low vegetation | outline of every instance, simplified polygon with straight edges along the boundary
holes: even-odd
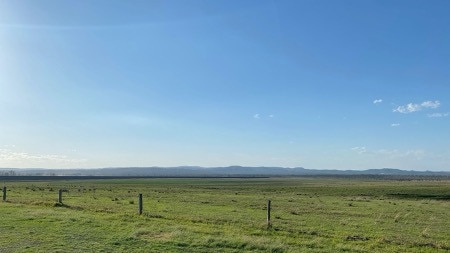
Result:
[[[128,179],[6,182],[7,192],[7,202],[0,202],[0,252],[256,252],[450,252],[450,180],[411,180],[403,181],[391,180],[328,178],[204,179]],[[271,199],[272,210],[271,227],[266,226],[267,199]],[[138,193],[143,193],[143,215],[138,214]],[[63,189],[63,203],[58,202],[58,189]]]

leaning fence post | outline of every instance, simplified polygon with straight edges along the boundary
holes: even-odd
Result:
[[[59,189],[58,200],[58,202],[62,204],[62,189]]]
[[[141,215],[143,210],[143,206],[142,195],[140,192],[139,197],[138,205],[139,207],[139,215]]]
[[[7,189],[5,185],[3,188],[3,201],[6,201],[6,193]]]
[[[270,217],[271,219],[270,215],[271,217],[271,200],[268,200],[267,205],[267,227],[270,228],[271,226],[271,222]]]

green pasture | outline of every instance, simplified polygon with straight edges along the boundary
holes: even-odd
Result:
[[[366,179],[294,178],[200,179],[132,179],[4,182],[7,189],[7,202],[0,202],[0,252],[320,252],[450,252],[450,180],[426,180],[406,181]],[[266,224],[267,202],[269,198],[272,204],[270,228]],[[143,215],[138,214],[138,193],[143,193]],[[63,189],[63,203],[58,203],[58,189]]]

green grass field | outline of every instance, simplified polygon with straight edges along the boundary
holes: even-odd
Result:
[[[277,178],[255,179],[138,179],[7,182],[7,202],[0,202],[0,252],[450,252],[450,180],[399,181],[389,180],[310,178]],[[272,201],[272,225],[269,229],[266,223],[267,199]],[[144,214],[138,215],[138,193],[144,196]],[[57,204],[59,188],[67,190],[63,193],[63,205]]]

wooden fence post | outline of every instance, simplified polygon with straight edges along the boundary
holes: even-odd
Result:
[[[3,188],[3,201],[6,201],[6,193],[7,189],[5,185]]]
[[[270,215],[271,217],[271,200],[268,200],[267,205],[267,227],[270,228],[271,226],[271,222],[270,217],[271,219]]]
[[[62,189],[59,189],[58,200],[58,202],[62,204]]]
[[[139,197],[138,205],[139,207],[139,215],[141,215],[143,211],[143,206],[142,195],[140,192]]]

